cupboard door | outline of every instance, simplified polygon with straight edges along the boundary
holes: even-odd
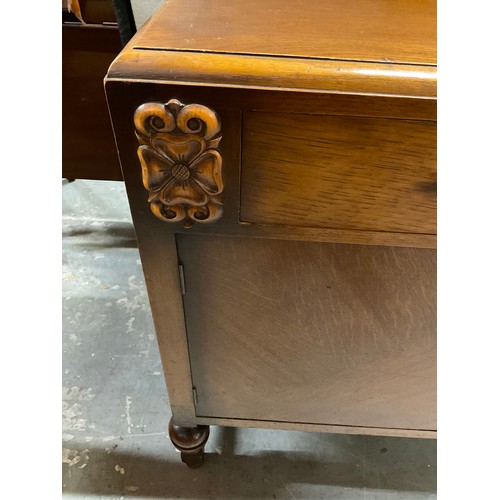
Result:
[[[436,250],[403,248],[177,234],[179,258],[183,266],[185,286],[184,302],[192,375],[197,398],[197,416],[409,429],[435,430],[436,424]]]

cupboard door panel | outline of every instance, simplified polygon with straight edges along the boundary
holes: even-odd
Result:
[[[436,251],[431,249],[401,248],[182,234],[177,236],[179,257],[184,269],[185,291],[184,302],[193,384],[196,389],[197,416],[410,429],[436,429]]]

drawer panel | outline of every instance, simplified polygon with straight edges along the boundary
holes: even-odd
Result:
[[[193,383],[197,396],[197,416],[303,423],[429,430],[436,429],[436,251],[431,249],[400,248],[183,234],[177,236],[178,253],[184,268],[185,286],[184,303]]]
[[[293,226],[435,234],[436,228],[436,122],[337,116],[321,116],[249,112],[244,114],[243,129],[240,215],[242,222]]]

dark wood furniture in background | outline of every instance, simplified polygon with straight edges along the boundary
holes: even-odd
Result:
[[[173,416],[169,434],[188,466],[200,466],[210,424],[397,436],[436,437],[436,4],[429,0],[319,0],[308,4],[287,0],[233,1],[169,0],[130,42],[107,72],[106,90],[154,318]]]
[[[103,84],[104,77],[110,64],[119,53],[122,47],[119,30],[111,0],[79,0],[81,19],[68,10],[67,2],[63,2],[62,47],[62,176],[71,179],[81,178],[86,179],[122,180],[122,176],[107,107]]]

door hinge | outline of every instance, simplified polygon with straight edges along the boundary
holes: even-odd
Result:
[[[197,406],[198,404],[197,392],[195,387],[192,388],[192,389],[194,405]]]
[[[182,295],[185,295],[186,291],[185,285],[184,266],[181,264],[178,265],[179,272],[180,286]]]

